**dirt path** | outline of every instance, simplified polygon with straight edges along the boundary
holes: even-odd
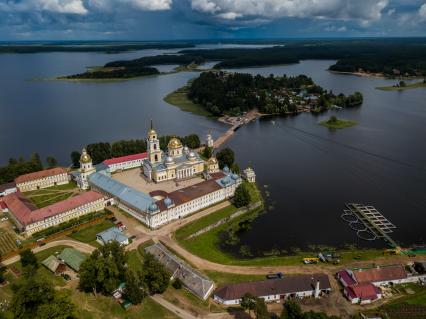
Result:
[[[33,248],[32,250],[35,254],[39,252],[53,247],[62,246],[68,246],[78,250],[84,253],[91,254],[95,249],[96,248],[88,244],[73,240],[56,240],[58,241],[54,241],[50,242],[43,246]],[[20,256],[18,255],[3,261],[2,262],[3,265],[7,266],[16,262],[20,260]]]

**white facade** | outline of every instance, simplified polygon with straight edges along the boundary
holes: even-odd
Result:
[[[11,188],[7,188],[0,192],[0,197],[6,196],[13,193],[17,192],[17,187],[9,187]]]
[[[68,184],[69,182],[69,178],[68,174],[66,172],[59,174],[45,177],[16,184],[17,188],[22,192],[31,191],[39,189],[51,187],[57,185],[61,185]]]
[[[115,199],[115,202],[118,207],[131,215],[149,227],[153,229],[157,228],[174,220],[182,218],[210,206],[230,198],[234,196],[235,190],[238,185],[241,184],[241,179],[233,184],[198,198],[192,200],[180,205],[171,205],[167,210],[152,212],[144,212],[132,207],[126,203],[122,203],[119,199]]]
[[[292,293],[282,294],[274,294],[262,296],[258,297],[264,299],[265,302],[274,302],[287,299],[287,298],[294,297],[301,299],[308,297],[315,297],[315,290],[307,290],[309,291],[304,291]],[[238,305],[241,303],[241,299],[225,300],[216,295],[214,295],[213,299],[218,302],[225,305]]]
[[[251,183],[255,183],[256,179],[256,175],[253,169],[249,167],[243,171],[243,178],[247,180],[247,181]]]
[[[106,164],[108,167],[110,172],[112,173],[118,171],[130,169],[142,166],[144,158],[139,158],[141,159],[137,159],[123,162],[111,164]]]
[[[207,134],[207,136],[206,143],[207,147],[212,148],[214,147],[214,141],[211,134]]]

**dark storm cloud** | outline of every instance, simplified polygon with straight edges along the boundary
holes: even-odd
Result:
[[[414,35],[425,35],[426,19],[426,0],[301,0],[297,1],[285,0],[0,0],[0,40],[59,39],[171,39],[237,37],[337,36]]]

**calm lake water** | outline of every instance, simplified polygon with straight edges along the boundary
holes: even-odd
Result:
[[[393,84],[387,80],[333,74],[325,71],[332,61],[305,61],[296,65],[243,69],[237,71],[263,74],[292,75],[307,74],[322,86],[335,92],[351,93],[357,90],[364,94],[364,103],[362,107],[336,112],[338,117],[359,121],[356,127],[333,132],[319,125],[319,121],[330,116],[331,112],[316,116],[307,113],[294,117],[277,117],[258,120],[240,129],[228,145],[235,150],[240,167],[251,165],[256,170],[258,182],[266,198],[267,212],[255,221],[251,230],[242,235],[241,242],[259,251],[274,248],[306,247],[311,244],[338,245],[345,243],[367,244],[357,240],[355,234],[339,217],[346,202],[358,202],[375,206],[398,227],[393,237],[405,244],[426,242],[426,90],[414,90],[403,92],[386,92],[375,90],[375,86]],[[70,152],[92,142],[137,138],[145,138],[151,117],[160,134],[183,134],[196,133],[202,136],[210,132],[216,137],[228,127],[212,120],[183,112],[163,101],[164,96],[183,85],[197,74],[189,72],[143,78],[131,81],[100,83],[53,81],[33,81],[34,78],[45,78],[84,71],[85,67],[100,65],[110,61],[174,51],[147,50],[116,55],[93,53],[50,53],[23,55],[0,55],[0,124],[0,164],[6,163],[9,157],[27,156],[36,150],[43,158],[49,155],[56,156],[62,164],[68,164]]]

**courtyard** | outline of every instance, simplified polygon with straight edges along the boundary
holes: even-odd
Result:
[[[178,182],[172,180],[170,181],[165,181],[160,183],[156,183],[148,180],[145,176],[143,176],[140,168],[135,168],[112,174],[112,178],[122,183],[138,190],[147,194],[153,191],[160,190],[164,191],[169,193],[180,189],[194,185],[205,180],[199,176],[195,176],[186,180],[181,180]]]

